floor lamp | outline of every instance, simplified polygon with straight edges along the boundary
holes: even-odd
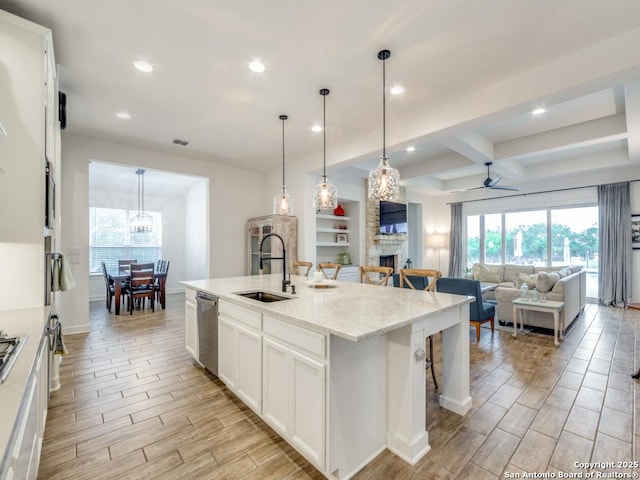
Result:
[[[435,233],[427,236],[426,243],[428,248],[432,248],[438,251],[438,270],[441,271],[441,250],[447,247],[447,235],[443,233]]]

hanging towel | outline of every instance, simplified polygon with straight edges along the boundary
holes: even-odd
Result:
[[[53,291],[65,291],[75,287],[76,285],[72,273],[65,256],[61,253],[56,256],[53,262],[52,272],[53,282]]]
[[[54,337],[54,354],[63,355],[69,353],[64,342],[64,339],[62,333],[62,329],[59,321],[56,325]]]

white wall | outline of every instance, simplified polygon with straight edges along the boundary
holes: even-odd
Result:
[[[61,190],[62,196],[62,251],[67,254],[70,249],[78,249],[80,262],[70,266],[78,284],[76,288],[62,294],[60,312],[67,333],[88,331],[89,306],[88,257],[89,226],[88,217],[89,196],[88,191],[88,169],[90,160],[123,164],[205,177],[209,183],[209,195],[207,201],[211,231],[206,264],[206,276],[219,277],[243,275],[246,261],[244,251],[245,239],[245,224],[247,219],[263,213],[264,179],[262,174],[204,160],[195,159],[68,134],[63,135],[63,165]],[[171,273],[176,267],[172,260]],[[184,237],[184,231],[178,234]]]
[[[208,277],[209,269],[207,268],[209,264],[209,232],[214,231],[219,233],[217,228],[213,227],[202,219],[209,218],[208,185],[208,181],[204,181],[194,186],[189,191],[185,199],[185,220],[184,243],[185,258],[184,259],[184,278],[193,279],[202,279]]]

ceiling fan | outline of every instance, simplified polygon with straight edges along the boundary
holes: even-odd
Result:
[[[490,176],[490,167],[492,164],[492,162],[486,162],[485,165],[487,168],[487,177],[484,181],[482,186],[469,189],[469,190],[484,189],[508,190],[515,191],[519,191],[518,187],[499,186],[497,185],[501,178],[502,177],[497,177],[492,179]]]

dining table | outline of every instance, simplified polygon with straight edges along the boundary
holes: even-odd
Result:
[[[110,280],[113,280],[114,287],[115,309],[115,315],[120,315],[120,308],[121,296],[123,291],[123,287],[130,283],[131,277],[130,268],[126,268],[122,269],[106,269]],[[162,310],[166,308],[166,294],[165,290],[167,273],[154,272],[154,285],[156,280],[159,286],[160,294],[160,302]]]

